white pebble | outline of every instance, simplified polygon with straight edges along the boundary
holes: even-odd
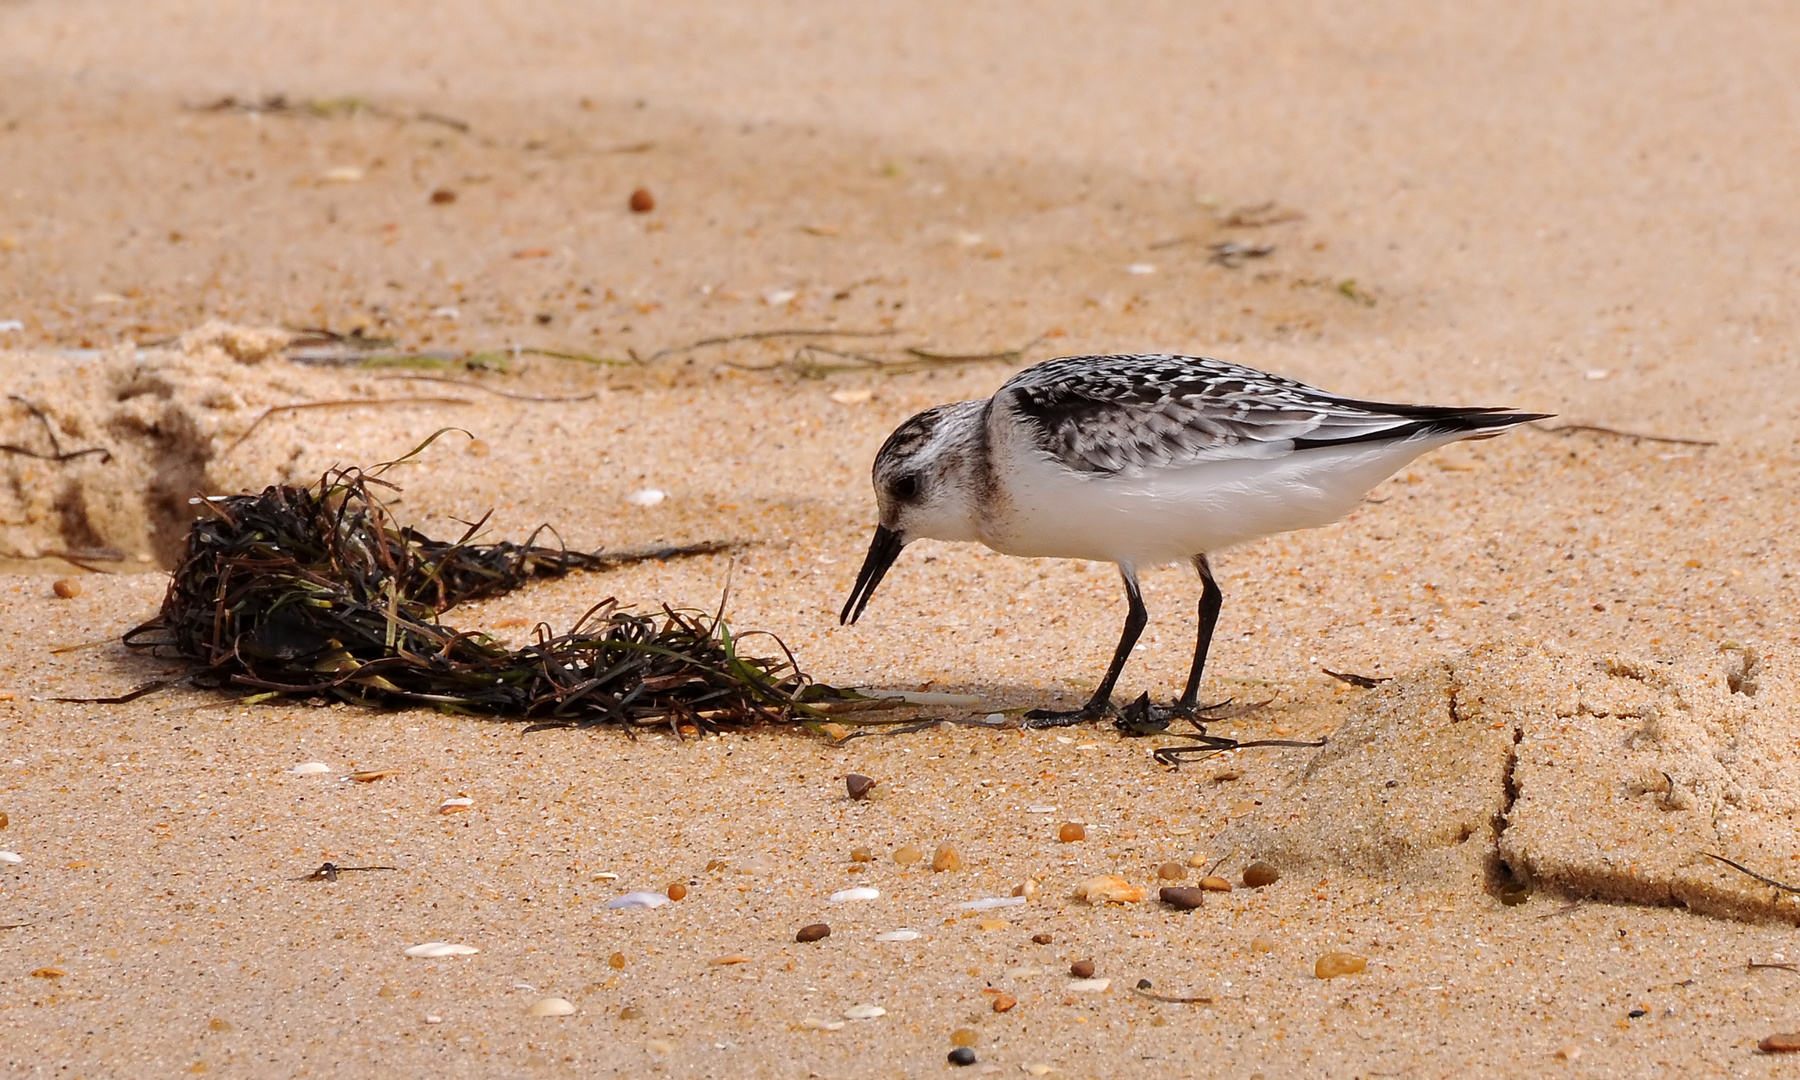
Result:
[[[846,1019],[853,1020],[871,1020],[885,1015],[887,1011],[884,1007],[870,1004],[857,1004],[846,1009],[843,1014]]]
[[[1067,984],[1065,988],[1068,992],[1077,993],[1103,993],[1110,987],[1111,978],[1091,978],[1085,979],[1073,980]]]
[[[654,909],[670,902],[667,894],[651,891],[633,891],[612,899],[603,906],[607,909],[618,910]]]
[[[1047,814],[1055,812],[1059,808],[1055,805],[1041,804],[1037,804],[1026,807],[1026,812],[1034,814]]]
[[[22,856],[12,851],[0,851],[0,862],[3,862],[15,864],[24,862]]]
[[[802,1020],[801,1025],[804,1030],[827,1031],[836,1031],[841,1030],[846,1026],[843,1020],[814,1016],[808,1016]]]
[[[12,319],[0,320],[0,332],[12,332],[21,331],[25,328],[22,320]]]
[[[441,1024],[444,1018],[438,1014],[427,1014],[424,1018],[425,1024]]]
[[[297,764],[288,771],[293,775],[311,775],[326,774],[332,771],[331,767],[326,763],[314,761]]]
[[[830,902],[839,903],[852,901],[871,900],[879,898],[880,894],[879,890],[873,887],[863,886],[838,891],[831,894],[829,898]]]
[[[1126,270],[1128,274],[1136,276],[1144,276],[1154,274],[1158,268],[1153,264],[1145,263],[1135,263],[1127,266]]]
[[[651,488],[646,488],[634,492],[628,495],[625,500],[628,504],[643,507],[653,507],[663,502],[667,497],[667,493],[659,489]]]
[[[798,296],[798,291],[793,289],[777,289],[766,292],[763,296],[764,303],[772,307],[787,304]]]
[[[1019,896],[997,897],[985,898],[959,903],[955,906],[958,910],[981,911],[994,909],[1024,906],[1027,902],[1027,897],[1020,895]]]
[[[1008,979],[1021,980],[1043,976],[1046,972],[1045,968],[1034,966],[1027,966],[1009,970],[1005,973]]]
[[[922,936],[919,931],[904,928],[876,935],[875,940],[879,942],[906,942],[916,940]]]
[[[428,314],[432,317],[454,321],[460,319],[460,312],[458,308],[453,306],[443,306],[431,310]]]
[[[467,944],[432,941],[409,947],[404,952],[405,956],[417,958],[438,958],[473,955],[481,952],[479,948]]]
[[[573,1015],[577,1010],[575,1006],[567,1000],[559,997],[546,997],[531,1005],[528,1010],[529,1015],[535,1016],[548,1017]]]
[[[437,813],[442,814],[451,814],[466,811],[473,805],[473,799],[465,796],[445,798],[440,804]]]

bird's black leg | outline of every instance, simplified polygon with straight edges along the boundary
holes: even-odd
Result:
[[[1174,710],[1191,719],[1196,716],[1198,708],[1198,694],[1211,642],[1222,607],[1222,593],[1215,581],[1206,554],[1195,555],[1193,562],[1202,583],[1202,591],[1198,609],[1199,622],[1194,659],[1184,691]]]
[[[1069,712],[1038,709],[1026,713],[1024,726],[1028,728],[1067,726],[1101,718],[1112,711],[1111,696],[1125,663],[1147,623],[1147,614],[1134,570],[1120,566],[1128,601],[1128,610],[1122,633],[1106,675],[1088,703],[1079,710]]]

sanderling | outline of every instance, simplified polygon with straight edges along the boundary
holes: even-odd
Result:
[[[1200,682],[1222,601],[1207,554],[1267,535],[1328,524],[1350,511],[1374,486],[1415,457],[1454,440],[1489,437],[1547,415],[1496,408],[1389,404],[1338,396],[1286,378],[1218,360],[1171,354],[1062,357],[1013,375],[990,399],[938,405],[903,422],[880,449],[871,471],[881,519],[840,621],[853,624],[906,544],[920,538],[980,542],[1002,554],[1112,561],[1121,571],[1130,608],[1110,667],[1087,705],[1074,712],[1035,710],[1027,714],[1028,727],[1058,726],[1109,714],[1113,687],[1147,620],[1138,580],[1139,567],[1191,560],[1202,581],[1196,651],[1184,693],[1166,714],[1195,718]]]

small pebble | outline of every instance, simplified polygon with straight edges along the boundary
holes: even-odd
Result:
[[[1159,891],[1159,898],[1163,903],[1179,910],[1192,910],[1200,907],[1204,904],[1205,889],[1179,886],[1164,886]]]
[[[688,894],[688,888],[684,883],[678,882],[674,882],[669,885],[666,890],[666,894],[670,900],[675,901],[683,900]]]
[[[1017,998],[1007,993],[1001,993],[992,998],[992,1010],[997,1013],[1005,1013],[1017,1006]]]
[[[879,942],[906,942],[916,940],[922,936],[918,931],[904,928],[876,935],[875,940]]]
[[[1140,978],[1135,987],[1139,990],[1148,991],[1152,989],[1154,984],[1149,978]]]
[[[865,846],[861,846],[853,849],[850,855],[851,861],[855,863],[869,863],[874,861],[874,856],[870,848]]]
[[[641,214],[650,212],[655,209],[656,201],[652,193],[645,188],[639,187],[631,192],[627,203],[631,212]]]
[[[66,974],[65,970],[53,967],[44,967],[32,970],[29,974],[33,977],[52,979],[63,978]]]
[[[647,1049],[651,1052],[660,1055],[667,1055],[673,1052],[674,1048],[673,1045],[666,1041],[658,1039],[652,1040],[647,1044]]]
[[[404,950],[404,956],[416,958],[437,958],[474,955],[480,952],[479,948],[466,944],[432,941],[409,947]]]
[[[1340,976],[1365,972],[1368,962],[1363,957],[1348,953],[1335,951],[1320,955],[1315,964],[1315,976],[1322,980]]]
[[[1168,861],[1159,866],[1157,872],[1158,878],[1164,880],[1183,880],[1186,875],[1186,868],[1178,862]]]
[[[1758,1043],[1758,1049],[1766,1053],[1787,1053],[1800,1052],[1800,1033],[1777,1033],[1766,1037]]]
[[[481,457],[488,456],[491,452],[491,445],[482,439],[474,439],[465,448],[465,453],[470,456]]]
[[[624,1021],[637,1020],[643,1017],[643,1011],[640,1007],[633,1005],[629,1005],[622,1008],[618,1015],[618,1019]]]
[[[832,893],[829,897],[830,902],[839,903],[877,899],[880,895],[879,890],[872,887],[864,886],[842,890]]]
[[[796,933],[796,941],[803,943],[817,942],[831,935],[831,929],[827,923],[814,923],[802,927]]]
[[[82,584],[77,580],[72,578],[56,579],[52,587],[56,596],[65,599],[72,599],[78,597],[82,594]]]
[[[968,1047],[959,1047],[949,1052],[947,1056],[949,1063],[960,1067],[974,1065],[978,1059],[974,1050]]]
[[[443,1023],[443,1017],[438,1014],[426,1014],[423,1019],[424,1023],[434,1025]]]
[[[1072,962],[1069,973],[1076,979],[1088,979],[1094,975],[1096,968],[1094,962],[1089,958]]]
[[[437,812],[442,815],[448,815],[467,811],[473,806],[473,799],[466,796],[456,796],[444,799],[439,806]]]
[[[1133,903],[1143,901],[1147,891],[1142,887],[1132,885],[1120,875],[1100,875],[1077,884],[1073,892],[1075,898],[1084,900],[1091,904],[1110,903]]]
[[[1040,883],[1034,878],[1029,877],[1014,888],[1012,895],[1030,901],[1035,899],[1041,891]]]
[[[977,1044],[979,1038],[978,1034],[974,1029],[965,1027],[954,1030],[950,1036],[950,1044],[954,1047],[971,1047]]]
[[[457,199],[457,194],[454,190],[447,188],[437,188],[430,193],[429,200],[434,205],[445,205],[454,203]]]
[[[919,862],[923,857],[922,851],[915,845],[909,842],[894,851],[892,856],[895,863],[904,866]]]
[[[962,865],[960,855],[951,843],[947,841],[939,845],[934,854],[932,862],[932,869],[939,872],[960,870]]]
[[[10,820],[8,816],[5,812],[0,812],[0,829],[6,828],[9,824]]]
[[[1275,944],[1274,939],[1264,936],[1259,936],[1252,939],[1250,943],[1250,947],[1253,952],[1266,954],[1274,952]]]
[[[814,1016],[808,1016],[801,1021],[801,1026],[804,1030],[821,1031],[835,1031],[842,1030],[845,1026],[845,1021],[837,1019]]]
[[[1214,875],[1210,875],[1201,879],[1199,887],[1206,891],[1225,892],[1231,892],[1233,888],[1229,881],[1222,877]]]
[[[1203,853],[1195,853],[1188,858],[1187,863],[1188,867],[1197,869],[1205,867],[1208,861],[1207,856]]]
[[[852,773],[845,776],[845,781],[848,797],[853,800],[865,800],[879,781],[862,774]]]
[[[1269,863],[1257,861],[1250,864],[1244,869],[1242,877],[1243,883],[1247,888],[1261,888],[1275,883],[1280,877],[1279,871]]]
[[[214,1018],[209,1021],[208,1026],[209,1030],[224,1032],[235,1030],[235,1026],[228,1021],[222,1018]]]
[[[1085,840],[1086,836],[1085,826],[1079,823],[1071,822],[1066,822],[1059,827],[1058,836],[1060,842],[1069,843]]]
[[[621,970],[625,968],[627,961],[625,955],[621,952],[616,951],[609,956],[607,963],[613,970]]]
[[[290,774],[299,776],[331,773],[331,768],[328,764],[316,761],[296,764],[288,770]]]
[[[528,1010],[529,1015],[542,1017],[563,1016],[571,1015],[576,1012],[576,1008],[572,1003],[565,999],[557,997],[546,997],[534,1003]]]
[[[885,1015],[887,1011],[884,1007],[870,1004],[856,1004],[844,1010],[843,1015],[848,1020],[871,1020]]]
[[[992,931],[1004,929],[1009,925],[1004,919],[986,919],[979,922],[979,928],[984,931]]]
[[[1053,943],[1054,939],[1053,934],[1046,932],[1034,934],[1030,940],[1035,944],[1046,945]]]
[[[611,910],[636,910],[653,909],[667,904],[671,901],[666,894],[646,891],[633,891],[612,899],[605,904],[604,908]]]

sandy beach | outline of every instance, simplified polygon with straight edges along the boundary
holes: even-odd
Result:
[[[0,3],[0,900],[0,1056],[13,1076],[904,1076],[1790,1076],[1800,1058],[1758,1046],[1800,1028],[1800,450],[1797,332],[1800,18],[1783,6],[1280,4],[727,5],[95,3]],[[1085,701],[1110,656],[1125,606],[1114,568],[926,541],[908,548],[857,626],[837,624],[875,519],[868,466],[889,430],[923,407],[991,394],[1015,370],[1060,354],[1160,350],[1217,356],[1367,399],[1521,407],[1556,419],[1417,460],[1338,524],[1215,554],[1225,605],[1202,698],[1252,706],[1209,730],[1242,739],[1328,740],[1323,748],[1253,748],[1171,768],[1109,724],[1021,731],[1023,710]],[[538,622],[566,628],[600,600],[724,610],[733,628],[775,634],[817,681],[929,695],[892,715],[944,725],[838,743],[794,725],[691,738],[666,730],[551,730],[424,709],[380,711],[175,686],[122,704],[77,703],[183,673],[181,658],[124,648],[119,636],[156,614],[200,494],[237,494],[393,459],[455,427],[392,473],[394,513],[429,534],[521,539],[545,522],[576,549],[725,540],[730,552],[570,576],[450,610],[446,623],[523,644]],[[1144,575],[1151,620],[1117,697],[1178,692],[1196,629],[1193,571],[1169,566]],[[1076,887],[1105,874],[1142,899],[1090,904]],[[681,900],[634,911],[607,902],[679,884]],[[1191,911],[1156,895],[1222,878]],[[878,780],[868,799],[847,797],[850,772]],[[408,956],[430,941],[479,951]]]

